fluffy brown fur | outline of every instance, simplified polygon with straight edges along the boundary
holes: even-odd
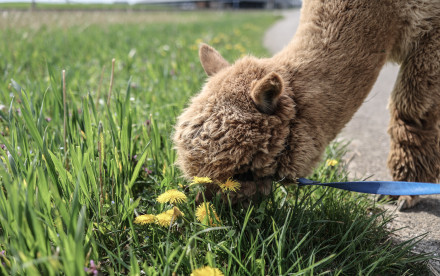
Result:
[[[302,7],[300,24],[296,34],[288,46],[271,58],[259,59],[252,57],[245,57],[230,65],[215,49],[203,44],[199,52],[201,62],[209,78],[201,92],[192,99],[189,106],[178,119],[174,140],[178,155],[178,164],[186,176],[206,176],[221,181],[233,176],[244,184],[243,190],[237,196],[250,196],[259,191],[265,194],[272,179],[286,179],[291,180],[308,175],[321,157],[326,145],[336,136],[360,106],[370,91],[385,61],[394,61],[402,65],[389,105],[392,116],[389,129],[392,142],[388,165],[395,180],[436,182],[440,173],[439,107],[440,99],[440,0],[305,0]],[[407,197],[402,207],[410,207],[417,202],[418,197]]]

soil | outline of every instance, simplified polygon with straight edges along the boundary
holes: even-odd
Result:
[[[389,148],[389,138],[386,131],[389,119],[387,107],[388,99],[394,85],[399,68],[399,65],[387,64],[382,70],[372,90],[364,103],[352,119],[343,130],[337,139],[350,142],[346,158],[347,165],[352,179],[392,180],[386,167],[386,161]],[[430,196],[422,196],[421,202],[412,209],[402,212],[396,211],[396,205],[387,204],[383,207],[395,217],[388,227],[395,230],[393,237],[396,242],[402,242],[423,235],[427,235],[412,249],[416,253],[432,253],[435,257],[428,265],[433,275],[440,275],[440,195],[432,195]],[[293,36],[299,23],[300,10],[296,9],[281,12],[283,18],[273,25],[266,33],[264,39],[264,45],[272,54],[276,53],[286,46]]]

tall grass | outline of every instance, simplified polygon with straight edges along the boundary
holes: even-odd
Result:
[[[207,13],[180,15],[182,23],[129,24],[117,21],[113,24],[79,23],[63,28],[46,26],[33,30],[27,27],[5,28],[0,34],[0,38],[7,43],[0,44],[0,66],[2,74],[0,124],[1,128],[0,173],[0,253],[2,274],[21,275],[82,275],[97,272],[106,275],[170,275],[174,272],[180,275],[188,275],[197,268],[207,265],[218,268],[226,275],[285,275],[346,274],[350,275],[417,274],[423,271],[426,257],[409,254],[414,241],[395,246],[390,240],[385,226],[390,218],[380,211],[364,196],[321,188],[307,188],[285,187],[277,184],[271,196],[252,205],[232,208],[215,198],[212,202],[220,220],[211,225],[197,220],[195,195],[202,187],[188,186],[174,166],[175,156],[170,139],[175,118],[191,95],[199,90],[205,77],[197,59],[197,46],[202,40],[218,47],[230,61],[248,52],[244,49],[252,49],[253,54],[264,55],[260,40],[264,31],[277,17],[270,14],[256,13]],[[168,226],[153,224],[139,225],[134,223],[135,216],[146,214],[158,214],[176,206],[185,214]],[[343,167],[324,163],[314,172],[313,179],[333,181],[346,179]],[[187,202],[172,204],[156,202],[157,196],[172,188],[182,190],[188,197]],[[344,150],[340,144],[328,148],[326,158],[339,160]],[[196,18],[196,22],[185,22],[185,17]],[[116,59],[113,75],[111,59]],[[61,73],[64,68],[67,72],[64,79]]]

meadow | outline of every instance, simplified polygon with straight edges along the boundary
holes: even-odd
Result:
[[[264,32],[279,17],[269,12],[185,12],[181,13],[73,12],[3,12],[0,16],[0,90],[0,178],[0,270],[3,275],[191,275],[283,275],[427,275],[425,263],[429,256],[411,254],[416,239],[397,245],[392,240],[387,225],[391,218],[373,201],[364,195],[317,187],[298,188],[274,183],[274,190],[270,196],[248,206],[231,206],[217,198],[204,205],[195,204],[195,195],[204,188],[183,178],[174,164],[176,156],[170,139],[176,118],[191,96],[201,89],[206,77],[198,61],[197,49],[200,42],[209,43],[221,51],[224,57],[231,61],[247,54],[268,56],[261,42]],[[328,148],[321,164],[310,178],[321,181],[345,181],[347,177],[343,162],[344,144],[334,143]]]
[[[64,12],[68,11],[72,12],[83,11],[101,11],[105,12],[112,11],[163,11],[178,10],[182,8],[177,5],[151,4],[130,4],[121,2],[121,3],[106,4],[94,3],[84,3],[72,2],[68,1],[63,3],[61,2],[55,3],[34,1],[34,6],[30,0],[29,2],[4,2],[0,3],[0,10],[11,11],[51,11]]]

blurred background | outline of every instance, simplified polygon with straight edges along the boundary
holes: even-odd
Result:
[[[186,10],[211,9],[283,9],[299,7],[303,4],[301,0],[72,0],[45,0],[41,1],[33,0],[0,0],[0,10],[11,9],[23,10],[24,9],[35,10],[66,9],[64,8],[75,9],[88,9],[92,8],[98,10],[107,10],[111,9],[122,10],[167,10],[171,9]]]

